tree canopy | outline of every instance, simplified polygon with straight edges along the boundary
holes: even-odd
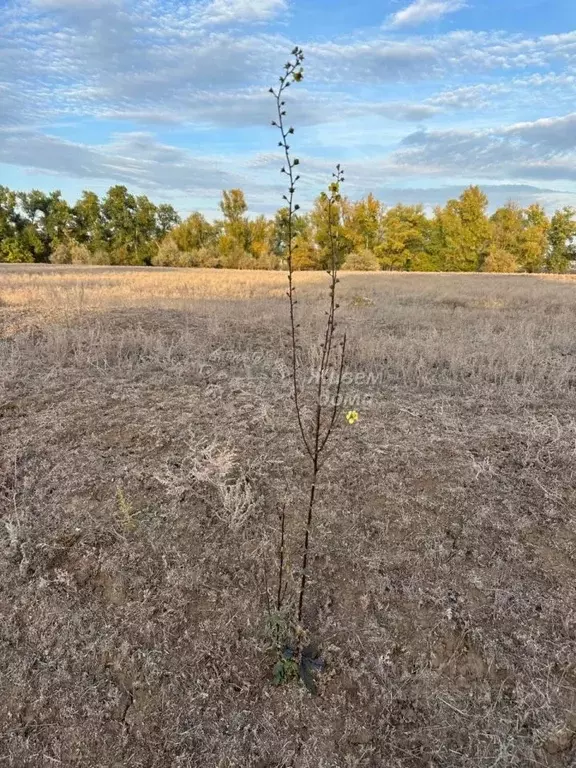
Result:
[[[260,269],[284,268],[289,234],[286,209],[281,209],[272,217],[250,215],[245,195],[241,189],[224,190],[220,203],[221,218],[211,221],[196,211],[183,220],[169,203],[157,205],[143,195],[133,195],[124,185],[115,185],[103,197],[86,190],[74,205],[67,204],[59,191],[48,193],[37,190],[18,193],[0,185],[0,262],[36,262],[127,265],[191,266]],[[478,186],[469,186],[458,199],[450,200],[427,215],[424,206],[400,204],[387,208],[371,194],[357,202],[343,198],[329,211],[325,194],[319,195],[309,212],[293,216],[294,262],[297,269],[325,269],[331,240],[336,244],[341,267],[353,270],[536,272],[566,272],[576,258],[576,211],[566,206],[549,217],[543,207],[535,203],[524,208],[511,201],[488,215],[488,198]]]

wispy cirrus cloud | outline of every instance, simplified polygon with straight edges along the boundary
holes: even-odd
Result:
[[[437,20],[447,15],[460,10],[466,6],[465,0],[416,0],[403,9],[391,15],[388,21],[389,26],[398,28],[403,27],[414,26]]]
[[[112,180],[150,190],[169,190],[197,194],[200,190],[216,196],[222,188],[239,185],[241,177],[227,169],[221,159],[198,155],[188,150],[162,143],[156,140],[152,134],[141,132],[128,132],[114,136],[111,142],[104,145],[91,145],[36,132],[15,132],[0,133],[0,163],[22,166],[30,171],[73,177],[90,180]]]
[[[183,94],[171,103],[157,109],[144,110],[140,109],[110,108],[96,113],[97,117],[171,125],[186,124],[201,127],[225,127],[229,128],[252,127],[262,127],[268,125],[273,114],[273,106],[268,92],[258,88],[246,88],[236,92],[226,91],[199,90],[191,94]],[[439,113],[440,107],[435,105],[415,102],[384,102],[354,98],[343,92],[300,89],[297,98],[291,98],[292,94],[285,96],[287,106],[290,112],[290,121],[301,128],[318,125],[339,123],[346,119],[369,117],[382,117],[396,122],[419,123],[430,119]]]

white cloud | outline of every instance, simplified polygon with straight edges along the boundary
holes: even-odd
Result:
[[[195,199],[205,201],[205,211],[217,200],[222,189],[239,186],[246,189],[252,211],[270,213],[280,205],[283,188],[279,171],[283,158],[275,153],[238,156],[232,165],[228,157],[202,155],[180,147],[160,142],[148,132],[129,132],[117,135],[105,145],[93,146],[35,132],[14,131],[0,131],[0,163],[12,164],[34,172],[82,180],[86,185],[122,183],[160,199],[182,195],[184,200]],[[567,162],[567,156],[554,157],[546,153],[527,158],[521,151],[517,155],[501,145],[503,135],[532,132],[533,124],[519,124],[490,133],[418,132],[397,151],[360,160],[349,159],[344,165],[346,177],[345,192],[354,199],[372,191],[387,204],[420,202],[431,207],[459,194],[469,183],[479,181],[487,191],[493,205],[500,205],[512,198],[524,204],[536,201],[551,206],[574,203],[574,194],[527,184],[509,183],[506,178],[529,178],[549,183],[557,179],[576,180],[575,165]],[[301,157],[303,176],[298,200],[306,207],[325,185],[333,169],[328,160],[304,156]],[[424,172],[440,178],[459,177],[463,182],[424,187],[417,182]],[[501,173],[493,172],[496,162]]]
[[[119,5],[115,0],[32,0],[32,4],[40,9],[57,10],[71,10],[75,11],[81,9],[93,9],[97,10],[114,4]]]
[[[262,33],[241,34],[231,28],[207,27],[209,17],[215,22],[226,12],[238,20],[261,19],[287,5],[283,0],[214,0],[208,4],[158,0],[37,0],[34,13],[28,4],[18,2],[19,14],[11,11],[0,33],[0,78],[15,92],[48,121],[60,115],[121,113],[147,115],[173,115],[197,97],[202,107],[203,92],[240,94],[249,86],[266,90],[294,42],[282,36]],[[466,74],[479,77],[488,72],[509,72],[508,78],[531,69],[576,65],[576,35],[569,33],[532,39],[503,33],[460,32],[432,37],[417,36],[400,40],[381,34],[361,40],[346,38],[333,42],[304,42],[306,53],[306,81],[347,91],[355,87],[407,82],[448,81]],[[421,120],[433,114],[433,109],[449,105],[430,102],[420,109]],[[224,126],[232,123],[217,105],[212,110],[208,104],[202,109],[221,115]],[[405,113],[406,119],[419,119],[415,110]]]
[[[0,132],[0,163],[16,165],[32,171],[88,180],[105,180],[134,186],[141,189],[155,190],[177,190],[192,194],[200,192],[215,196],[221,189],[240,185],[241,178],[225,169],[226,163],[219,159],[206,156],[199,156],[187,150],[157,142],[149,133],[124,133],[114,138],[112,142],[102,146],[87,145],[36,132]]]
[[[390,160],[395,168],[417,168],[431,176],[479,177],[487,179],[542,179],[560,181],[576,181],[576,113],[569,115],[481,130],[417,131],[406,137],[398,150],[391,155]]]
[[[565,73],[547,72],[512,78],[504,76],[495,81],[460,87],[441,91],[427,100],[428,104],[444,109],[479,111],[495,105],[520,112],[529,105],[534,112],[538,107],[548,111],[550,105],[554,104],[558,109],[569,108],[574,104],[576,93],[576,76]]]
[[[389,20],[389,25],[393,27],[402,27],[419,25],[431,21],[435,21],[448,14],[453,13],[465,7],[463,0],[416,0],[405,8],[392,15]]]
[[[185,17],[200,23],[214,24],[236,22],[260,22],[269,20],[288,9],[288,0],[198,0],[194,3],[189,3],[180,6],[180,13],[185,10]],[[41,10],[77,12],[81,14],[96,10],[109,9],[113,7],[125,13],[133,14],[138,3],[133,0],[31,0],[31,5]],[[162,8],[159,3],[153,3],[154,9],[159,11],[164,17],[170,14],[169,7]]]
[[[488,195],[492,207],[499,207],[512,198],[524,206],[537,201],[550,209],[575,204],[576,194],[572,191],[537,186],[533,184],[486,179],[473,167],[457,170],[447,163],[443,170],[436,166],[423,167],[421,157],[414,164],[406,154],[392,153],[359,160],[349,160],[344,163],[346,181],[343,188],[345,194],[353,199],[357,199],[371,192],[389,206],[399,202],[410,204],[422,203],[429,208],[459,196],[466,187],[473,183],[479,183]],[[300,189],[301,198],[308,204],[330,176],[333,168],[328,161],[304,155],[300,156],[306,181]],[[272,153],[263,153],[253,158],[249,166],[253,173],[269,176],[281,166],[282,156]],[[438,186],[424,186],[418,181],[426,171],[440,179]],[[557,178],[552,174],[539,176],[535,173],[533,178],[548,182]],[[447,184],[443,182],[446,176],[461,180]],[[552,166],[547,163],[546,168],[550,170]]]
[[[430,99],[430,103],[438,106],[452,109],[473,110],[487,106],[490,97],[502,91],[509,92],[509,85],[505,84],[477,84],[479,85],[466,86],[447,91],[443,91]]]
[[[155,110],[108,108],[96,113],[98,117],[168,125],[187,124],[199,127],[222,127],[232,129],[242,127],[266,127],[274,116],[274,104],[268,92],[261,88],[248,88],[234,91],[198,90],[175,97],[171,103]],[[314,91],[300,88],[297,94],[291,93],[285,97],[290,122],[301,128],[318,125],[340,123],[349,119],[373,116],[382,117],[392,121],[418,123],[432,118],[441,111],[437,105],[405,102],[384,102],[355,99],[346,94],[332,91]]]
[[[287,9],[287,0],[211,0],[204,12],[204,18],[207,23],[251,22],[260,22],[269,20]]]
[[[24,115],[23,109],[24,105],[21,99],[6,85],[0,83],[0,131],[4,130],[8,130],[22,124]]]
[[[555,66],[567,67],[576,65],[576,36],[546,36],[534,38],[500,32],[455,31],[451,33],[433,36],[416,35],[400,40],[383,35],[363,40],[309,43],[306,47],[309,68],[313,69],[315,76],[333,82],[372,84],[442,80],[469,75],[479,78],[486,73],[497,72],[506,73],[507,79],[536,68],[545,70]]]
[[[548,207],[557,207],[572,199],[571,193],[525,184],[482,184],[482,188],[489,198],[491,210],[506,204],[511,198],[523,207],[535,202],[541,203]],[[409,204],[423,204],[426,208],[431,209],[438,205],[444,205],[447,200],[458,198],[468,185],[464,183],[459,185],[449,185],[434,187],[411,187],[405,188],[383,187],[378,190],[378,196],[386,205],[394,205],[398,203]]]
[[[267,91],[296,41],[269,28],[245,27],[275,20],[289,9],[289,0],[7,0],[0,0],[0,162],[77,179],[119,181],[136,187],[212,199],[220,188],[240,185],[274,207],[280,177],[242,150],[245,139],[252,147],[259,134],[240,129],[262,126],[264,148],[276,146],[273,132],[264,134],[274,108]],[[574,179],[576,163],[574,100],[576,93],[576,32],[543,36],[491,31],[460,31],[447,34],[406,34],[399,29],[452,12],[463,5],[462,0],[403,0],[404,9],[393,16],[394,31],[371,30],[326,41],[325,37],[298,40],[306,51],[305,84],[289,94],[288,106],[305,172],[304,198],[315,195],[331,175],[327,155],[346,159],[351,195],[373,190],[392,195],[400,185],[413,183],[415,191],[428,189],[419,179],[438,179],[437,197],[444,194],[442,185],[484,180],[501,185],[540,179],[550,182]],[[183,148],[188,140],[184,126],[206,146],[222,147],[222,158]],[[128,132],[109,140],[110,120],[125,120],[142,127],[143,133],[134,133],[134,125],[126,125]],[[402,123],[421,123],[432,120],[431,129],[408,132]],[[58,138],[62,122],[68,131],[77,122],[75,141]],[[84,142],[83,121],[89,121],[90,143]],[[162,143],[149,133],[155,128],[162,131]],[[502,125],[479,130],[496,120]],[[306,148],[312,156],[304,162]]]
[[[576,150],[576,113],[561,117],[546,118],[531,122],[525,122],[512,125],[503,131],[503,135],[513,137],[529,144],[532,149],[542,150],[554,154],[562,154],[568,151]]]

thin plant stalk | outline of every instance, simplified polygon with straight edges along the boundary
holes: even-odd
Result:
[[[302,551],[302,564],[298,604],[297,623],[301,625],[308,577],[308,569],[311,531],[313,522],[318,475],[321,468],[320,459],[332,432],[339,405],[339,399],[345,363],[345,350],[346,338],[345,334],[342,343],[339,370],[337,380],[337,389],[332,408],[332,415],[326,428],[323,424],[324,406],[323,400],[325,380],[328,374],[336,324],[335,319],[336,305],[336,292],[339,248],[334,234],[333,217],[334,206],[339,201],[339,186],[343,178],[340,166],[337,166],[336,174],[332,175],[337,179],[331,186],[331,195],[328,200],[328,226],[330,250],[330,303],[322,348],[322,355],[318,371],[315,414],[313,430],[313,447],[311,484]]]
[[[339,407],[345,363],[346,343],[345,334],[340,346],[340,357],[337,367],[336,392],[331,407],[324,404],[325,388],[333,359],[334,342],[336,325],[335,318],[337,308],[336,297],[340,249],[337,229],[334,224],[334,212],[340,200],[340,185],[344,180],[342,168],[338,165],[333,176],[334,180],[330,185],[327,201],[330,267],[327,271],[330,276],[329,301],[320,362],[317,371],[317,384],[313,406],[313,417],[311,426],[307,430],[304,419],[300,387],[300,368],[296,303],[294,277],[294,218],[300,206],[294,203],[297,183],[300,178],[294,170],[301,162],[290,153],[289,137],[295,133],[294,127],[286,128],[285,92],[292,82],[300,82],[303,78],[302,66],[304,59],[303,51],[297,47],[292,50],[292,59],[285,64],[277,89],[269,88],[276,101],[277,119],[271,122],[282,135],[278,144],[283,150],[285,162],[282,172],[288,176],[288,192],[283,197],[287,204],[287,243],[288,289],[291,345],[291,376],[297,423],[303,444],[311,463],[311,476],[309,498],[303,533],[300,584],[298,596],[297,625],[301,626],[309,573],[309,557],[319,474],[322,467],[321,458],[333,431]],[[279,611],[282,605],[282,588],[285,563],[285,515],[283,511],[280,521],[279,567],[277,605]]]
[[[280,536],[278,552],[278,576],[276,609],[278,613],[281,611],[283,598],[283,583],[284,569],[285,547],[285,533],[286,511],[286,506],[285,503],[280,514]]]
[[[296,46],[292,51],[293,59],[284,66],[285,73],[279,77],[279,85],[277,89],[269,88],[276,101],[277,120],[272,121],[272,125],[280,131],[281,139],[277,145],[283,149],[286,164],[282,168],[282,173],[287,175],[289,183],[288,194],[282,195],[287,204],[288,215],[287,222],[287,253],[289,310],[290,315],[291,357],[291,365],[293,389],[293,395],[300,434],[307,452],[311,456],[311,449],[304,426],[300,401],[297,332],[295,307],[297,302],[295,295],[294,276],[294,243],[294,217],[300,206],[294,202],[297,183],[301,177],[293,171],[299,164],[299,159],[291,156],[288,138],[296,132],[293,127],[286,128],[285,123],[286,114],[284,97],[287,89],[292,83],[301,81],[303,77],[302,65],[304,58],[303,51]]]

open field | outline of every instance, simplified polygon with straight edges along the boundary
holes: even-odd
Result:
[[[361,414],[354,428],[340,420],[320,492],[306,624],[318,639],[328,665],[315,698],[296,685],[274,688],[265,625],[267,588],[274,589],[273,557],[279,509],[286,499],[291,515],[304,514],[305,466],[295,431],[288,373],[286,276],[280,273],[20,267],[0,268],[0,766],[104,768],[490,768],[576,765],[576,281],[535,276],[368,274],[342,274],[341,321],[349,330],[349,401]],[[327,275],[299,274],[300,306],[315,313],[302,319],[302,329],[315,335],[322,319],[319,300]]]

